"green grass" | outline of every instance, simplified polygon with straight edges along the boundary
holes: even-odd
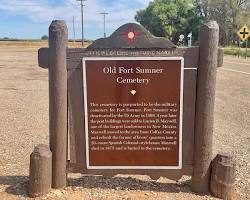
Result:
[[[234,48],[236,49],[229,48],[225,48],[224,50],[224,54],[227,55],[229,55],[238,56],[238,55],[242,57],[250,57],[250,49],[248,49],[247,53],[246,50],[242,48],[243,49],[238,50],[240,49]]]

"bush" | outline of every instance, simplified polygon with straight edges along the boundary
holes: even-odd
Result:
[[[238,56],[238,55],[242,57],[250,57],[250,51],[249,49],[246,53],[245,49],[240,49],[242,50],[236,49],[224,49],[224,53],[225,55],[229,55]]]
[[[48,36],[46,35],[45,35],[41,37],[41,40],[48,40]]]

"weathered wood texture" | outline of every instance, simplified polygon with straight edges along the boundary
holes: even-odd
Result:
[[[122,169],[124,170],[116,169],[112,169],[98,170],[93,169],[89,170],[83,169],[83,167],[81,163],[76,163],[78,164],[72,163],[68,163],[68,169],[70,172],[87,174],[91,174],[109,176],[114,176],[118,174],[126,174],[143,175],[147,175],[156,180],[157,179],[161,177],[166,177],[173,180],[179,180],[182,176],[187,174],[188,175],[192,174],[193,169],[192,165],[184,165],[182,169],[180,170],[176,170],[160,169],[156,170],[150,169]]]
[[[194,47],[190,48],[178,48],[174,50],[162,49],[163,50],[152,49],[148,50],[144,49],[129,49],[129,51],[125,49],[119,49],[109,50],[101,49],[97,50],[75,49],[67,49],[68,88],[69,123],[70,145],[70,160],[68,164],[68,172],[78,172],[86,174],[92,174],[111,175],[128,173],[133,174],[145,174],[149,175],[153,178],[157,178],[161,176],[165,176],[172,179],[177,180],[184,174],[192,175],[193,171],[193,157],[194,135],[194,122],[195,110],[196,88],[196,80],[198,63],[199,47]],[[162,56],[170,57],[177,56],[183,56],[185,60],[184,64],[186,68],[184,78],[184,109],[183,142],[184,140],[183,149],[183,170],[105,170],[90,170],[86,169],[85,139],[84,124],[83,90],[83,82],[82,59],[84,57],[104,57],[106,56],[120,56],[118,57],[127,56],[143,56],[147,57]]]
[[[34,148],[34,150],[30,156],[30,160],[29,189],[29,196],[32,197],[37,197],[45,194],[48,193],[51,188],[52,176],[52,154],[48,146],[46,145],[40,144]]]
[[[67,166],[69,172],[79,172],[87,174],[93,174],[114,175],[119,173],[140,174],[147,174],[154,178],[162,176],[177,180],[184,174],[191,175],[195,174],[193,181],[193,187],[195,191],[207,191],[208,185],[209,164],[211,160],[212,121],[214,94],[214,90],[216,67],[222,65],[223,57],[222,50],[218,55],[218,26],[214,23],[209,23],[201,27],[201,36],[200,47],[183,48],[176,48],[163,45],[160,49],[149,45],[144,49],[142,44],[122,48],[120,44],[111,48],[110,45],[116,45],[115,43],[109,44],[103,40],[97,41],[87,49],[66,49],[66,26],[57,24],[62,22],[57,21],[55,27],[50,35],[50,48],[43,48],[39,50],[39,66],[45,68],[49,68],[50,86],[50,133],[51,149],[56,158],[53,158],[53,183],[54,187],[64,187],[66,183],[66,171],[65,167],[66,157],[66,135],[67,127],[65,127],[68,111],[68,125],[70,148],[70,160]],[[111,57],[155,57],[159,56],[174,57],[179,56],[184,57],[184,66],[185,70],[184,79],[183,147],[183,168],[179,170],[90,170],[86,169],[85,141],[84,124],[83,89],[82,57]],[[199,76],[198,81],[198,97],[196,98],[197,78],[197,67]],[[68,109],[67,105],[66,95],[68,95]],[[195,169],[193,169],[195,155]],[[198,123],[195,129],[195,122]],[[199,103],[196,105],[196,99]],[[198,111],[194,111],[197,107]]]
[[[189,48],[177,48],[172,50],[166,49],[156,50],[158,49],[130,49],[129,51],[125,49],[119,49],[109,50],[105,49],[95,50],[89,50],[82,48],[71,48],[67,49],[67,69],[81,68],[82,66],[81,62],[83,57],[88,57],[117,56],[121,57],[124,56],[153,56],[151,57],[162,56],[170,57],[177,56],[183,56],[185,61],[185,68],[191,68],[193,67],[198,68],[198,63],[199,47],[191,47]],[[48,68],[49,64],[48,65],[49,55],[49,48],[40,48],[38,52],[38,63],[40,67],[44,68]],[[221,67],[223,64],[223,49],[219,49],[218,58],[218,67]]]
[[[192,179],[192,187],[193,191],[200,193],[205,193],[209,191],[210,169],[210,165],[212,158],[212,146],[213,124],[214,110],[215,90],[217,66],[219,30],[218,24],[214,20],[205,24],[201,25],[200,32],[200,62],[198,70],[197,85],[196,113],[195,128],[195,139],[194,162],[194,171]]]
[[[218,48],[218,55],[217,59],[218,57],[217,62],[217,67],[222,67],[223,65],[223,64],[224,50],[222,48]]]
[[[116,57],[155,57],[159,56],[166,57],[175,57],[177,56],[184,57],[185,63],[184,61],[185,66],[183,67],[187,68],[198,67],[198,62],[199,48],[197,47],[194,47],[190,48],[178,48],[173,50],[165,49],[128,49],[130,50],[124,49],[119,49],[109,50],[101,49],[97,50],[79,49],[68,49],[67,54],[67,67],[68,69],[77,68],[82,68],[82,58],[85,57],[111,57],[109,56]]]
[[[137,48],[135,49],[142,48],[153,48],[162,49],[160,48],[167,49],[174,48],[176,47],[171,41],[166,38],[162,37],[155,37],[147,30],[142,26],[140,24],[132,23],[127,23],[118,28],[110,37],[97,39],[87,48],[90,49],[99,49],[103,48],[107,49],[124,48],[130,49],[133,48]],[[129,39],[129,35],[133,37],[130,37]]]
[[[70,145],[70,161],[68,167],[69,172],[78,172],[86,174],[92,174],[111,175],[128,173],[129,174],[145,174],[150,175],[153,179],[161,176],[165,176],[171,179],[177,180],[184,174],[191,175],[193,172],[193,166],[194,128],[195,110],[196,88],[196,83],[197,69],[186,69],[184,73],[184,107],[183,138],[183,170],[112,170],[90,170],[86,169],[85,139],[84,124],[83,90],[83,80],[82,76],[83,72],[81,67],[77,68],[68,70],[68,90],[69,112],[69,123]]]
[[[194,136],[195,116],[195,112],[196,94],[196,90],[197,84],[196,86],[197,76],[197,70],[190,70],[186,69],[184,73],[184,79],[183,110],[183,160],[184,164],[193,165],[194,157],[193,158],[194,150]]]
[[[218,197],[227,200],[233,200],[234,198],[234,191],[235,175],[236,165],[235,161],[231,156],[224,154],[217,154],[217,155],[213,161],[212,160],[211,179],[210,186],[210,190],[215,197]]]
[[[53,21],[50,26],[49,31],[49,96],[49,118],[50,148],[52,152],[53,156],[52,163],[52,188],[62,188],[66,186],[66,160],[67,138],[67,80],[66,57],[66,51],[68,35],[66,25],[64,21]]]
[[[40,67],[45,69],[49,67],[49,48],[40,48],[38,51],[38,63]]]
[[[85,142],[84,121],[84,106],[83,101],[84,103],[83,96],[83,77],[82,68],[77,68],[79,69],[74,69],[68,70],[68,95],[69,117],[69,124],[70,146],[70,162],[75,163],[84,163],[85,153]]]

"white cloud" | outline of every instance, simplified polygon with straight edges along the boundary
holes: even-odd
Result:
[[[72,18],[74,15],[78,24],[81,18],[80,11],[80,7],[79,2],[76,2],[76,0],[66,0],[60,4],[51,4],[51,0],[21,0],[0,0],[0,10],[7,12],[7,15],[13,15],[11,16],[20,15],[25,16],[29,18],[36,23],[47,23],[55,19],[62,19],[66,20],[69,26],[72,22]],[[136,0],[132,1],[137,5],[141,5],[138,8],[133,6],[133,8],[127,6],[132,3],[127,4],[127,0],[117,0],[107,6],[103,5],[99,0],[89,0],[83,3],[87,4],[84,8],[84,19],[86,27],[91,27],[96,26],[100,28],[102,27],[102,17],[99,12],[105,11],[109,13],[107,17],[107,22],[109,29],[116,28],[124,23],[133,22],[136,11],[145,7],[146,7],[150,0]]]
[[[18,0],[0,0],[0,10],[6,11],[13,15],[23,15],[28,17],[35,21],[39,21],[41,22],[46,21],[50,21],[53,19],[58,18],[67,20],[71,20],[73,15],[80,19],[80,9],[79,2],[76,2],[76,0],[67,0],[61,5],[57,4],[51,5],[48,0],[39,1],[29,0],[22,1]],[[87,5],[84,8],[85,12],[84,13],[85,19],[87,23],[93,23],[100,22],[101,17],[99,13],[104,10],[109,12],[109,22],[115,22],[119,21],[121,22],[126,21],[133,20],[136,10],[141,8],[134,9],[136,8],[129,8],[126,4],[124,0],[118,0],[113,2],[112,6],[105,6],[101,5],[100,1],[96,0],[90,0],[84,3]],[[140,3],[142,8],[148,4],[149,0],[135,0],[134,2]]]

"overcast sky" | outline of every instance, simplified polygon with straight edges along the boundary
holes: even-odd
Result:
[[[49,23],[54,19],[65,19],[68,26],[69,34],[69,38],[73,38],[72,19],[75,15],[76,37],[81,39],[81,22],[80,3],[75,0],[0,0],[0,38],[5,37],[13,38],[38,39],[43,35],[47,35]],[[134,22],[134,17],[137,10],[145,8],[148,4],[150,0],[89,0],[83,3],[87,6],[84,6],[85,38],[90,39],[95,39],[103,36],[103,17],[99,13],[104,11],[109,13],[107,17],[107,35],[109,35],[121,25],[128,22]]]

